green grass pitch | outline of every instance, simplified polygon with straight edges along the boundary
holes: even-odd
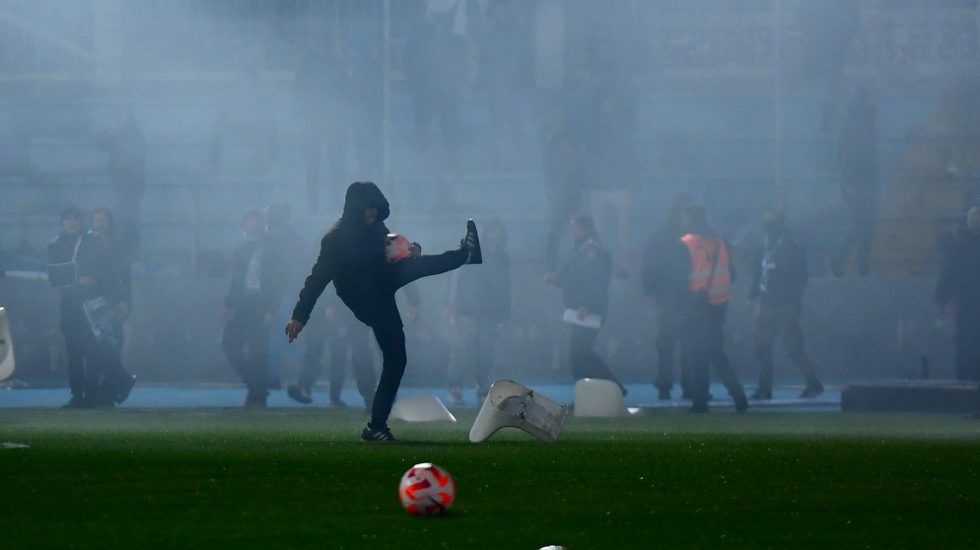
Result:
[[[503,431],[481,445],[466,440],[472,412],[455,424],[391,426],[404,443],[370,444],[357,440],[364,418],[355,412],[318,409],[245,412],[229,410],[129,410],[82,412],[51,410],[0,409],[0,443],[23,443],[29,448],[0,448],[0,547],[150,547],[456,548],[536,548],[555,543],[573,549],[692,547],[980,547],[980,420],[947,416],[781,412],[693,416],[673,411],[620,420],[570,420],[558,444],[543,444],[517,431]],[[421,518],[405,515],[397,499],[397,484],[405,469],[422,460],[436,462],[455,476],[457,502],[445,517]]]

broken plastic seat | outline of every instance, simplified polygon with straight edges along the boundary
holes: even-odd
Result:
[[[583,378],[576,382],[574,392],[574,416],[579,417],[600,417],[605,418],[626,417],[630,414],[626,407],[620,386],[612,381],[603,379]]]
[[[455,417],[438,397],[434,395],[413,395],[400,400],[393,405],[390,416],[391,419],[409,422],[457,422]]]
[[[502,428],[509,427],[520,429],[542,441],[553,442],[557,440],[568,414],[568,407],[559,404],[525,386],[511,380],[499,380],[492,385],[486,398],[469,433],[470,442],[482,442]]]

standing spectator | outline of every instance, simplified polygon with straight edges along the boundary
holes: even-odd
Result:
[[[105,402],[120,404],[126,400],[135,384],[135,377],[124,366],[122,360],[122,352],[124,341],[124,324],[131,311],[132,300],[131,279],[131,254],[126,245],[131,240],[121,236],[110,211],[102,206],[93,210],[90,235],[92,239],[99,241],[101,247],[105,249],[110,264],[114,284],[118,283],[118,289],[111,298],[112,313],[109,319],[112,325],[112,331],[116,337],[114,343],[103,342],[99,348],[100,356],[104,366],[103,393],[106,397]]]
[[[954,315],[957,331],[954,340],[956,352],[956,378],[960,380],[980,381],[980,207],[973,207],[968,212],[966,218],[966,226],[958,231],[945,254],[935,292],[936,301],[943,310]]]
[[[456,24],[465,20],[466,2],[446,1],[436,2],[428,1],[424,15],[419,16],[417,23],[410,33],[406,47],[406,77],[414,115],[415,141],[420,157],[430,162],[433,152],[429,128],[436,121],[443,150],[435,154],[441,154],[445,159],[439,168],[454,174],[459,174],[458,149],[461,134],[459,128],[459,105],[467,77],[467,44],[464,37],[465,25]]]
[[[786,226],[785,215],[781,211],[770,209],[765,212],[765,233],[761,252],[756,259],[750,296],[750,303],[755,309],[754,352],[760,368],[759,382],[752,399],[771,399],[774,367],[773,348],[776,337],[781,334],[784,346],[790,358],[804,376],[806,384],[800,398],[813,398],[823,392],[823,385],[817,377],[815,368],[806,352],[800,319],[802,306],[802,297],[808,281],[808,275],[805,250]]]
[[[59,287],[61,295],[60,304],[61,328],[65,341],[67,354],[69,383],[72,396],[65,408],[78,408],[111,405],[111,401],[103,398],[104,357],[100,355],[100,346],[113,337],[107,330],[97,335],[94,328],[97,324],[93,318],[101,298],[102,304],[119,299],[121,287],[107,250],[102,241],[82,231],[82,214],[77,208],[71,207],[62,212],[62,232],[48,245],[49,281],[54,286]]]
[[[877,150],[876,106],[866,88],[862,86],[855,93],[848,108],[846,119],[841,130],[839,148],[840,181],[842,197],[850,215],[851,229],[840,245],[832,263],[834,275],[842,276],[852,251],[856,251],[857,272],[863,277],[869,274],[872,243],[877,220],[879,181],[879,166]]]
[[[231,286],[225,301],[225,317],[227,321],[222,340],[222,347],[229,362],[240,376],[249,390],[243,407],[248,409],[265,408],[269,383],[267,361],[269,328],[271,324],[276,303],[276,296],[271,285],[272,273],[278,268],[274,254],[266,238],[266,225],[264,216],[259,210],[247,212],[243,220],[245,239],[234,251]]]
[[[600,243],[592,218],[586,215],[578,215],[573,219],[574,251],[560,272],[547,274],[546,281],[559,287],[563,290],[563,301],[566,311],[564,318],[570,326],[569,358],[574,379],[593,378],[610,380],[618,384],[625,396],[626,389],[594,349],[599,330],[608,312],[609,288],[611,273],[611,261],[608,253]]]
[[[724,326],[734,275],[728,245],[708,223],[705,209],[700,206],[689,206],[684,213],[684,223],[687,233],[680,239],[689,254],[690,263],[683,329],[683,359],[691,370],[692,402],[691,412],[698,413],[709,412],[710,367],[714,367],[729,393],[734,398],[736,412],[744,412],[748,407],[747,398],[724,348]]]
[[[672,208],[664,225],[655,231],[648,241],[644,252],[641,279],[644,292],[653,302],[657,326],[656,346],[657,354],[657,372],[655,385],[658,390],[659,399],[670,400],[674,380],[675,358],[679,350],[683,300],[685,292],[689,259],[686,250],[679,246],[681,238],[685,233],[682,221],[683,210],[690,204],[690,196],[681,192],[674,197]],[[685,398],[691,398],[691,388],[689,370],[682,363],[680,372],[682,392]]]
[[[573,216],[581,212],[583,205],[583,197],[586,190],[585,178],[582,172],[582,159],[571,132],[567,125],[562,121],[557,121],[553,127],[544,145],[542,163],[546,185],[547,198],[550,204],[549,224],[546,248],[546,267],[549,272],[556,270],[561,240]]]
[[[133,253],[137,242],[141,207],[146,185],[145,165],[146,145],[144,136],[131,109],[122,109],[117,114],[116,126],[100,135],[97,140],[98,145],[108,153],[110,175],[116,197],[115,211],[119,217],[123,233],[122,237],[132,242],[120,243]]]
[[[302,128],[304,174],[309,212],[314,215],[320,207],[320,190],[323,185],[321,167],[324,159],[327,163],[326,176],[327,188],[340,187],[345,180],[346,161],[349,129],[349,81],[346,68],[347,63],[338,37],[321,49],[309,50],[297,72],[294,93],[294,106]]]
[[[451,362],[451,371],[449,383],[449,394],[453,405],[463,405],[462,393],[471,372],[475,375],[477,403],[481,403],[489,391],[490,382],[488,374],[495,364],[497,338],[502,324],[509,319],[511,308],[511,284],[510,259],[506,249],[506,231],[501,221],[493,220],[485,228],[482,244],[484,255],[489,259],[480,270],[463,269],[453,272],[449,305],[451,313],[450,321],[456,332]]]

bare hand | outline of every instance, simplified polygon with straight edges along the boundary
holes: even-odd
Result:
[[[584,320],[589,314],[589,313],[588,309],[584,307],[579,307],[577,313],[578,317],[580,320]]]
[[[90,276],[84,276],[79,279],[79,283],[84,286],[90,286],[94,285],[96,280],[94,277]]]
[[[421,255],[422,251],[422,246],[417,243],[413,242],[409,249],[409,257],[417,257]]]
[[[288,341],[291,342],[296,339],[304,327],[304,323],[301,322],[295,319],[291,319],[287,324],[285,328],[285,332],[288,338]]]

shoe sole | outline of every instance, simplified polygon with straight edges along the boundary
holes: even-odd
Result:
[[[482,250],[478,233],[475,222],[471,219],[467,223],[467,232],[473,234],[475,245],[475,249],[471,251],[468,263],[471,264],[482,264]]]

